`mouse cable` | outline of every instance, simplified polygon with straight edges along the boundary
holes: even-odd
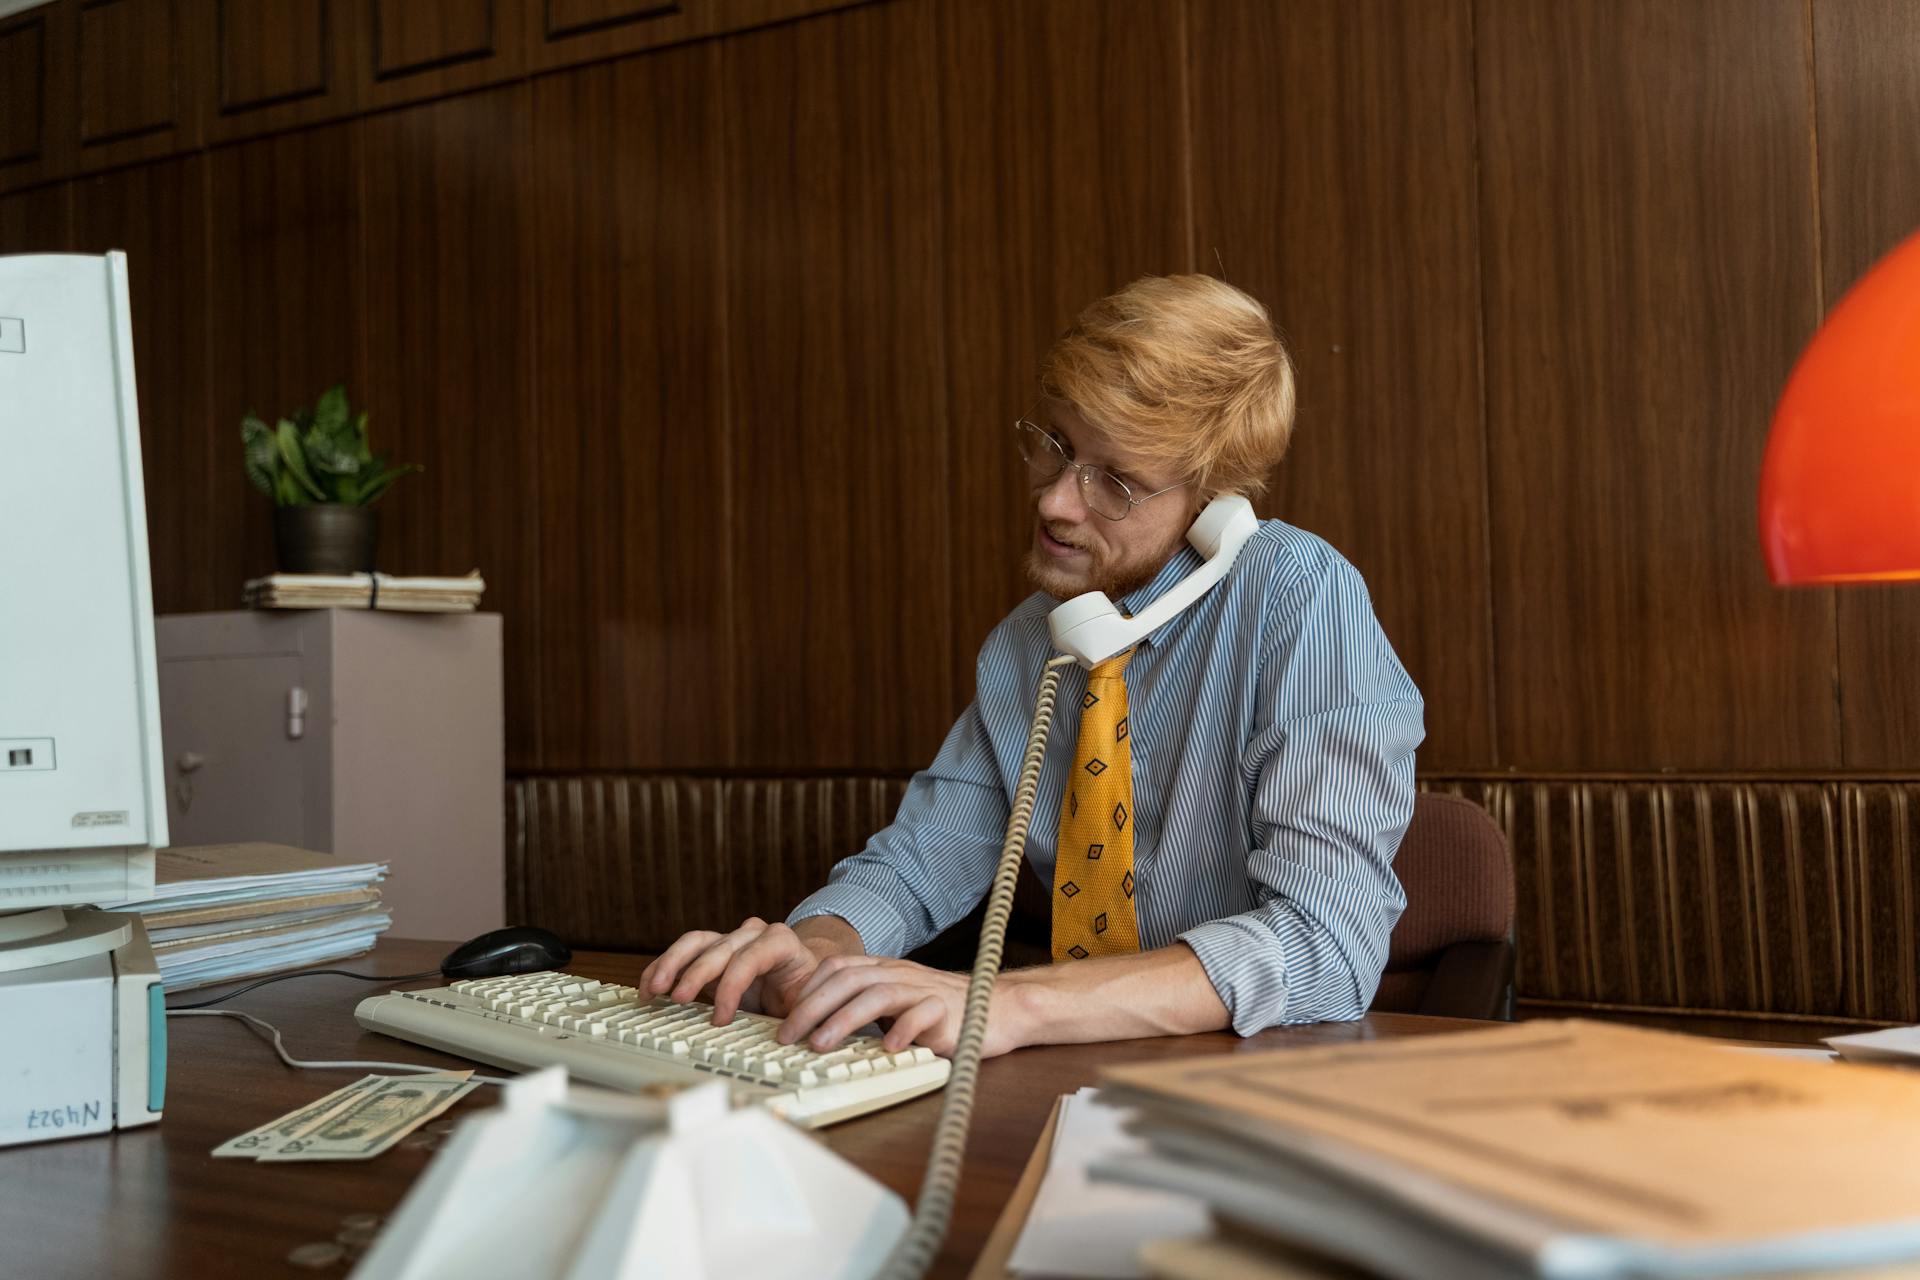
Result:
[[[338,976],[366,981],[396,983],[441,976],[439,969],[406,975],[371,975],[336,969],[319,969],[280,974],[261,979],[232,992],[211,999],[189,1004],[167,1006],[167,1012],[185,1012],[207,1008],[245,994],[265,985],[290,979],[325,976]]]
[[[298,1069],[327,1069],[334,1068],[395,1070],[426,1073],[445,1072],[456,1068],[376,1061],[310,1061],[295,1059],[285,1050],[280,1030],[263,1020],[240,1010],[195,1009],[168,1010],[168,1017],[179,1016],[227,1017],[241,1019],[270,1035],[272,1046],[280,1058],[290,1067]],[[477,1082],[496,1085],[505,1085],[512,1082],[506,1078],[474,1074],[468,1078]]]

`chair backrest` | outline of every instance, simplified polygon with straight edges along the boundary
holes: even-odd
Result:
[[[1414,813],[1393,864],[1409,902],[1392,935],[1388,963],[1372,1008],[1387,1011],[1419,1010],[1435,969],[1447,948],[1459,943],[1508,943],[1512,937],[1515,895],[1513,865],[1504,833],[1485,811],[1459,796],[1423,793],[1416,797]]]

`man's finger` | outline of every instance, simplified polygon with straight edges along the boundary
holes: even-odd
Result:
[[[887,958],[868,955],[835,955],[822,960],[796,996],[796,1002],[802,1000],[838,975],[853,969],[876,966],[885,962]]]
[[[735,954],[725,968],[714,990],[714,1026],[724,1026],[730,1023],[749,987],[768,972],[799,959],[806,948],[788,929],[770,926]]]
[[[921,988],[891,981],[877,981],[843,1004],[812,1033],[808,1043],[814,1050],[823,1052],[836,1046],[863,1027],[881,1018],[903,1014],[923,1001],[926,995]]]
[[[938,994],[929,994],[918,1003],[897,1017],[883,1036],[883,1044],[891,1052],[903,1051],[942,1023],[948,1015],[946,1000]]]
[[[889,980],[889,973],[875,964],[840,969],[794,1006],[775,1035],[780,1043],[793,1044],[806,1037],[829,1016],[868,987]]]
[[[688,964],[673,983],[669,995],[672,1000],[683,1003],[696,999],[701,990],[718,977],[737,951],[758,936],[765,928],[764,922],[754,917],[740,927],[712,944]]]
[[[717,941],[722,936],[712,931],[699,930],[686,932],[649,965],[642,975],[642,989],[651,994],[658,994],[668,989],[684,964]]]

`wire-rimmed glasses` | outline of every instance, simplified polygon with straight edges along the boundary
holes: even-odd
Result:
[[[1177,483],[1151,493],[1136,496],[1128,485],[1102,467],[1074,462],[1056,436],[1037,424],[1025,418],[1016,421],[1015,427],[1021,454],[1037,481],[1051,481],[1069,466],[1075,469],[1082,497],[1089,509],[1109,520],[1117,521],[1125,518],[1133,507],[1183,485]]]

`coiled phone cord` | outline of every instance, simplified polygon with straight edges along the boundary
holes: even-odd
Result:
[[[1062,668],[1076,660],[1065,656],[1049,661],[1039,688],[1034,718],[969,983],[961,1027],[928,1162],[911,1224],[880,1272],[881,1280],[920,1280],[947,1234],[962,1166],[992,995],[1002,960],[1005,936],[1034,806]]]

